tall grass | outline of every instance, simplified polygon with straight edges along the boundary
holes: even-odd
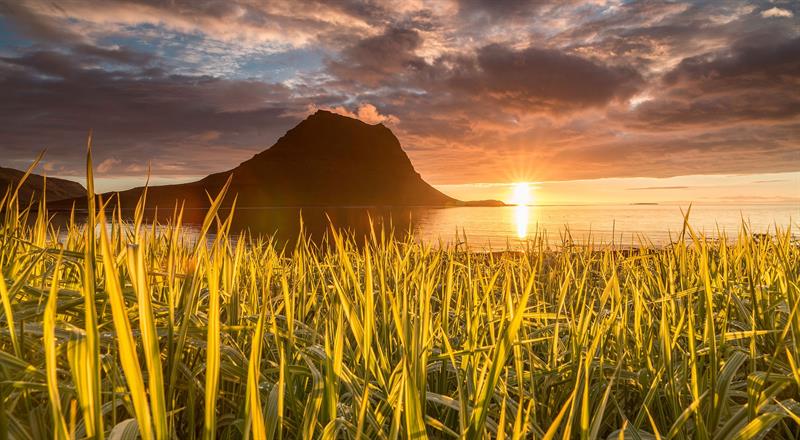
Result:
[[[181,231],[181,209],[160,229],[142,224],[143,202],[130,222],[93,194],[89,161],[89,220],[57,227],[41,204],[21,207],[13,187],[2,197],[0,232],[0,438],[330,438],[554,438],[703,439],[800,438],[800,286],[800,248],[790,228],[768,236],[752,236],[744,225],[736,237],[712,240],[686,228],[673,245],[657,248],[644,244],[636,250],[564,246],[553,252],[542,238],[533,239],[525,252],[494,254],[387,239],[379,230],[366,240],[332,231],[321,246],[303,237],[290,247],[279,247],[268,239],[230,234],[230,218],[217,215],[224,193],[212,195],[212,209],[194,240]]]

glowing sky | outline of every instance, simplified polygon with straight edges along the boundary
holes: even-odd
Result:
[[[373,123],[383,122],[395,132],[423,178],[457,197],[514,199],[511,182],[530,181],[536,203],[675,201],[752,201],[800,203],[800,3],[791,0],[661,1],[452,0],[214,1],[0,1],[0,165],[22,168],[42,149],[47,148],[44,170],[54,176],[80,176],[87,130],[94,129],[100,189],[119,189],[139,183],[150,160],[156,182],[183,181],[232,167],[274,143],[277,138],[316,108],[331,109]]]

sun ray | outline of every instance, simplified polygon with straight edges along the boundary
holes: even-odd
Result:
[[[528,182],[518,182],[513,184],[511,204],[524,206],[533,204],[534,198],[532,192],[532,188]]]

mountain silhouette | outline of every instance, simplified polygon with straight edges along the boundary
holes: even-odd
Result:
[[[47,201],[51,202],[79,197],[85,197],[86,189],[79,183],[63,179],[47,177],[46,182],[46,197]],[[20,188],[18,196],[21,204],[26,205],[32,200],[38,198],[42,193],[45,187],[45,177],[37,174],[30,174]],[[5,192],[9,186],[15,188],[18,183],[25,173],[15,169],[0,167],[0,198]]]
[[[290,130],[271,147],[228,171],[212,174],[198,181],[184,184],[157,186],[148,188],[147,206],[171,209],[178,200],[184,202],[186,208],[207,208],[210,204],[207,194],[215,196],[232,173],[231,185],[224,205],[230,206],[236,194],[238,207],[288,206],[296,207],[317,206],[462,206],[467,204],[444,194],[425,182],[417,172],[395,136],[390,129],[381,124],[374,125],[327,111],[319,110]],[[144,188],[135,188],[126,191],[105,194],[103,198],[115,204],[117,195],[123,208],[133,208]],[[502,201],[483,201],[481,205],[502,205]],[[56,205],[67,207],[62,201]]]

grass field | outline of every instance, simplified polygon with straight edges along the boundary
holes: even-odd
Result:
[[[526,253],[485,254],[384,239],[379,232],[365,241],[332,232],[325,246],[301,240],[285,249],[259,238],[230,239],[230,218],[217,217],[218,195],[196,241],[182,232],[179,211],[163,229],[141,224],[141,208],[132,221],[123,222],[117,213],[99,211],[92,196],[88,221],[56,229],[43,210],[20,208],[12,188],[0,204],[0,296],[0,438],[285,438],[564,438],[703,439],[800,438],[800,286],[800,248],[790,229],[768,236],[753,236],[744,229],[729,240],[708,240],[687,228],[672,246],[624,251],[609,248],[567,247],[549,251],[542,240],[532,240]]]

